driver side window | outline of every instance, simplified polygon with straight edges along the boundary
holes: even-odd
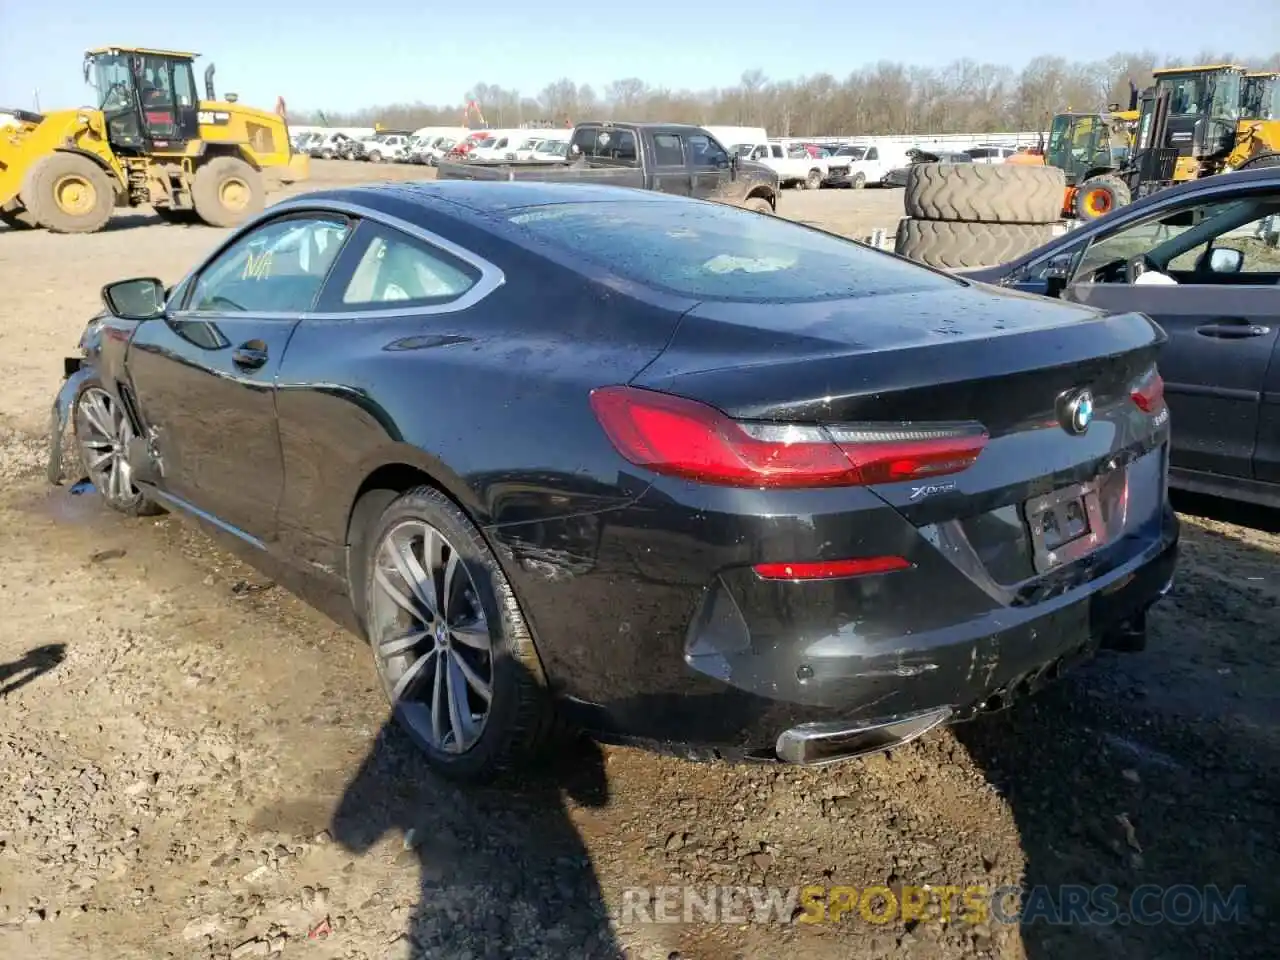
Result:
[[[705,135],[695,134],[686,138],[686,143],[690,150],[692,165],[696,167],[710,167],[714,168],[727,166],[729,162],[728,155],[718,143]]]
[[[1233,198],[1179,208],[1156,218],[1129,225],[1094,242],[1087,248],[1074,274],[1075,281],[1088,281],[1090,274],[1107,265],[1127,262],[1139,257],[1150,257],[1164,262],[1155,265],[1158,270],[1193,270],[1199,256],[1218,235],[1234,235],[1240,222],[1242,210],[1257,203],[1254,199]],[[1188,236],[1191,245],[1181,250],[1177,238]],[[1211,222],[1220,219],[1221,227],[1215,231]]]
[[[308,214],[273,220],[243,236],[214,260],[197,279],[185,310],[212,313],[302,313],[311,309],[331,265],[336,258],[350,230],[349,221],[337,215]]]

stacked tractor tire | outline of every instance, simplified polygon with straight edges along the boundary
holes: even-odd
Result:
[[[910,168],[904,194],[905,219],[899,222],[894,251],[898,254],[940,269],[994,266],[1009,261],[1045,243],[1054,236],[1054,225],[1061,220],[1066,181],[1062,170],[1046,166],[964,163],[957,164],[921,163]]]

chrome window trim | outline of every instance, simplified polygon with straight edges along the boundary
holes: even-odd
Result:
[[[469,265],[481,274],[474,285],[456,299],[440,304],[371,309],[358,307],[348,311],[259,312],[245,315],[255,319],[344,321],[435,316],[464,311],[476,305],[506,283],[505,274],[498,266],[440,235],[396,216],[349,201],[308,199],[306,194],[279,202],[243,225],[215,252],[190,271],[174,286],[175,290],[251,231],[283,215],[308,212],[341,214],[379,223],[447,253]],[[171,315],[176,319],[200,319],[227,316],[216,312],[175,310]]]

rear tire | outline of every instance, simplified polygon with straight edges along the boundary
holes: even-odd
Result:
[[[368,158],[370,162],[375,163],[381,163],[383,158],[381,153],[377,151],[374,151],[369,154]]]
[[[866,185],[866,178],[864,174],[860,173],[856,173],[853,177],[850,184],[853,189],[863,189]]]
[[[814,190],[818,190],[822,187],[823,176],[822,171],[816,168],[810,170],[806,178],[805,185],[806,189]]]
[[[1071,213],[1077,219],[1084,221],[1096,220],[1131,202],[1131,193],[1127,184],[1118,177],[1111,175],[1100,175],[1080,183],[1074,193]]]
[[[234,227],[265,209],[265,191],[260,173],[239,157],[221,156],[212,159],[197,170],[191,188],[194,209],[199,218],[207,224],[218,227]]]
[[[459,507],[437,489],[423,485],[393,499],[374,522],[366,539],[363,618],[379,676],[397,719],[437,772],[458,782],[482,782],[532,761],[555,731],[554,714],[541,665],[515,595],[480,532]],[[389,584],[416,613],[412,614],[390,593]],[[427,537],[439,538],[435,549],[426,549]],[[446,667],[437,680],[435,665],[443,662]],[[436,604],[433,611],[419,597],[424,595]],[[374,491],[366,496],[387,497],[386,491]],[[450,704],[451,690],[462,694]],[[412,561],[405,563],[405,549],[411,551]],[[452,590],[443,589],[447,575]]]
[[[1053,238],[1053,225],[1009,224],[992,224],[904,219],[899,223],[895,244],[895,253],[939,269],[952,269],[994,266],[1007,262],[1032,250]]]
[[[747,199],[744,205],[745,209],[764,214],[771,215],[775,213],[774,207],[770,204],[768,200],[762,197],[752,197]]]
[[[22,193],[23,202],[34,221],[55,233],[90,233],[100,231],[109,221],[115,205],[115,185],[111,176],[95,162],[80,154],[58,152],[43,159],[31,173]]]

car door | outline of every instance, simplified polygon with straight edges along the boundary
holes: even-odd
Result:
[[[692,193],[692,178],[691,171],[685,160],[685,154],[681,138],[677,134],[667,133],[655,133],[652,138],[653,144],[653,181],[655,190],[689,197]]]
[[[881,159],[877,146],[869,146],[866,151],[863,158],[862,166],[865,178],[869,182],[878,182],[887,171],[885,165]]]
[[[310,309],[350,229],[344,216],[319,213],[292,213],[263,223],[231,241],[182,286],[183,296],[162,318],[139,325],[125,359],[132,394],[155,455],[160,497],[203,515],[233,532],[263,543],[272,541],[283,476],[275,403],[276,376],[289,339],[302,314]]]
[[[683,137],[686,155],[692,180],[692,196],[699,198],[707,198],[721,193],[731,177],[730,163],[728,154],[720,144],[706,134],[693,134]]]
[[[376,407],[360,385],[376,376],[385,385],[391,379],[401,380],[409,405],[451,396],[463,407],[472,393],[483,388],[468,371],[451,367],[452,344],[465,343],[476,330],[460,313],[503,284],[501,271],[471,253],[431,234],[414,235],[371,219],[362,220],[329,275],[316,310],[299,323],[281,369],[277,403],[285,484],[279,512],[280,549],[308,569],[339,573],[345,569],[343,547],[352,497],[372,454],[392,442],[404,440],[395,427],[398,411]],[[456,434],[458,422],[439,410],[442,439]]]
[[[1211,200],[1193,199],[1098,239],[1087,247],[1062,298],[1112,311],[1137,309],[1157,321],[1170,337],[1158,360],[1173,421],[1171,466],[1177,469],[1252,480],[1265,384],[1276,348],[1280,311],[1280,258],[1263,244],[1246,243],[1257,223],[1280,203],[1280,195],[1256,194],[1232,194]],[[1219,274],[1212,269],[1214,248],[1243,249],[1241,269]],[[1156,283],[1124,282],[1124,261],[1142,261]]]

